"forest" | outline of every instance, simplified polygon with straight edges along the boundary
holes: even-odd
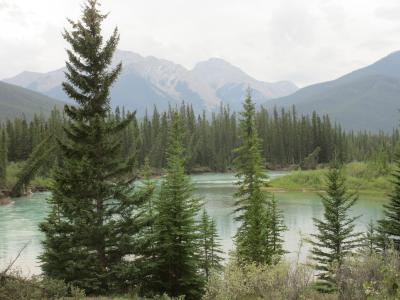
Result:
[[[318,116],[315,112],[308,116],[297,116],[294,106],[290,111],[276,109],[271,112],[262,107],[255,112],[255,125],[261,142],[260,149],[267,169],[314,169],[319,165],[327,165],[334,156],[343,163],[355,161],[379,161],[383,164],[393,163],[399,140],[399,129],[394,129],[392,133],[348,132],[342,129],[339,124],[332,124],[328,116]],[[234,150],[240,143],[238,115],[223,105],[217,113],[196,115],[190,105],[183,103],[178,107],[171,107],[169,111],[159,112],[155,106],[153,113],[138,117],[133,115],[132,120],[119,134],[122,141],[120,155],[122,159],[127,159],[134,154],[136,167],[142,168],[147,157],[153,174],[160,174],[166,166],[167,135],[171,124],[171,117],[176,111],[182,121],[183,146],[185,147],[185,173],[212,172],[226,172],[233,171]],[[35,172],[42,177],[48,178],[56,160],[62,159],[58,152],[57,141],[65,138],[63,127],[68,126],[68,117],[61,111],[54,109],[49,118],[38,115],[28,122],[23,116],[0,124],[1,139],[0,143],[2,159],[0,163],[2,185],[9,188],[17,181],[16,175],[37,147],[45,141],[48,148],[55,146],[53,151]],[[117,122],[125,121],[130,113],[118,108],[106,117]],[[10,163],[12,174],[7,182],[5,172]]]
[[[240,112],[233,112],[225,105],[217,112],[196,114],[189,103],[160,112],[156,108],[142,117],[121,108],[110,111],[110,88],[121,72],[122,64],[111,67],[111,62],[120,38],[116,28],[107,40],[102,34],[102,25],[108,14],[101,14],[97,0],[86,0],[80,21],[70,21],[71,29],[64,32],[63,37],[68,44],[64,91],[77,104],[65,106],[64,111],[54,110],[49,118],[38,115],[31,120],[21,117],[2,123],[0,129],[0,194],[22,195],[35,177],[49,179],[46,218],[39,223],[42,250],[38,257],[42,274],[28,277],[11,268],[24,249],[15,254],[15,259],[0,274],[0,299],[293,299],[400,299],[400,164],[399,129],[394,129],[392,133],[353,132],[344,130],[326,115],[298,115],[294,107],[288,110],[256,108],[249,88]],[[288,229],[275,194],[270,191],[269,171],[279,169],[323,170],[323,190],[318,193],[323,209],[322,218],[313,217],[314,231],[303,241],[310,246],[310,263],[287,259],[283,236]],[[237,230],[233,238],[234,246],[229,253],[224,253],[215,220],[208,214],[203,200],[195,195],[195,187],[189,174],[213,171],[235,173],[235,191],[232,203]],[[381,219],[371,223],[365,231],[359,231],[356,226],[359,216],[350,215],[360,198],[359,192],[348,187],[346,164],[360,161],[379,162],[391,182]],[[16,170],[14,183],[10,181],[10,172]]]

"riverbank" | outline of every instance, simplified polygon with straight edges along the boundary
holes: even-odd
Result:
[[[0,205],[7,205],[13,203],[13,201],[10,197],[6,196],[0,196]]]
[[[344,171],[347,176],[347,187],[352,191],[356,191],[362,194],[381,195],[389,194],[392,189],[391,177],[392,167],[390,166],[385,170],[379,169],[375,166],[369,163],[361,162],[355,162],[347,164],[344,168]],[[270,186],[267,190],[275,192],[318,192],[325,189],[325,176],[327,172],[327,168],[312,170],[303,170],[293,171],[286,175],[274,178],[270,181]]]
[[[371,162],[353,162],[345,165],[344,170],[347,176],[348,189],[364,194],[375,195],[383,195],[388,194],[392,190],[391,177],[393,166],[389,165],[384,169]],[[288,174],[271,179],[270,186],[266,190],[273,192],[319,192],[325,189],[325,176],[327,169],[327,165],[320,165],[318,169],[314,170],[296,170],[296,166],[282,166],[269,169],[266,171],[277,171],[288,172]],[[50,187],[52,183],[51,179],[47,177],[36,176],[29,184],[30,191],[35,192],[40,192],[47,191]],[[7,181],[7,187],[10,189],[17,180],[17,175],[21,168],[21,163],[11,163],[8,168],[7,172],[8,176]],[[190,175],[207,174],[211,174],[216,172],[208,168],[198,167],[193,169]],[[161,169],[152,169],[152,177],[155,179],[162,177],[165,172]],[[234,174],[234,169],[229,169],[219,173]]]

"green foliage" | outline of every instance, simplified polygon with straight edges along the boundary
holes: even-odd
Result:
[[[346,186],[346,179],[340,167],[337,162],[333,162],[326,176],[326,194],[320,194],[324,209],[323,220],[314,218],[314,223],[317,229],[317,233],[311,235],[312,239],[309,241],[313,247],[311,251],[312,257],[316,263],[315,267],[318,272],[318,281],[316,287],[322,291],[330,292],[336,289],[338,284],[338,280],[335,276],[334,268],[340,269],[346,256],[350,255],[354,249],[358,247],[361,241],[360,233],[354,233],[354,221],[359,217],[348,218],[349,211],[359,197],[354,193],[348,193]]]
[[[63,87],[68,96],[76,101],[77,106],[65,106],[65,112],[70,119],[64,128],[64,137],[59,139],[60,157],[58,168],[54,172],[54,180],[50,202],[51,212],[40,227],[45,237],[43,241],[43,252],[40,257],[43,273],[52,278],[59,279],[83,289],[88,293],[108,293],[126,288],[123,276],[132,271],[131,265],[125,258],[135,256],[139,250],[135,239],[146,226],[139,213],[147,198],[136,194],[133,189],[132,167],[134,163],[133,158],[125,162],[121,160],[121,133],[133,119],[131,114],[122,121],[109,118],[110,110],[109,91],[121,70],[121,63],[114,68],[110,68],[112,57],[120,38],[116,29],[107,41],[103,41],[101,33],[101,25],[106,16],[99,13],[96,0],[88,0],[84,6],[82,19],[77,22],[70,21],[72,28],[71,32],[64,31],[64,37],[73,49],[67,51],[68,57],[66,77]]]
[[[382,235],[391,243],[393,243],[396,249],[400,251],[400,155],[396,162],[396,167],[393,172],[392,177],[393,189],[389,196],[389,203],[384,205],[384,219],[379,221],[379,230]]]
[[[201,265],[199,243],[199,226],[195,219],[199,212],[200,204],[199,199],[193,196],[193,187],[188,176],[185,175],[185,156],[182,144],[182,129],[181,120],[177,113],[173,113],[169,136],[166,174],[162,181],[160,195],[156,205],[157,217],[154,225],[155,237],[154,241],[155,253],[154,262],[153,291],[160,293],[166,293],[171,296],[185,295],[187,299],[200,299],[204,278],[199,272]]]
[[[223,252],[220,244],[215,222],[214,219],[210,218],[205,209],[203,209],[200,226],[200,237],[201,259],[201,263],[202,269],[205,275],[206,279],[208,279],[212,270],[217,270],[217,271],[222,269],[222,265],[223,257],[222,259]]]

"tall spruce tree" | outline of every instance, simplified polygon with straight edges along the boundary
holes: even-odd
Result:
[[[346,183],[346,179],[338,162],[334,161],[331,165],[326,177],[326,194],[320,194],[324,209],[323,220],[313,218],[317,233],[311,235],[312,239],[309,241],[313,247],[311,251],[312,256],[316,263],[315,267],[318,272],[318,281],[316,287],[321,291],[326,292],[330,292],[336,289],[340,283],[340,279],[336,275],[340,269],[344,259],[348,255],[361,244],[362,237],[361,233],[354,232],[354,221],[359,217],[349,217],[349,211],[358,199],[358,194],[347,192]]]
[[[389,196],[390,200],[389,203],[384,205],[384,219],[379,220],[379,227],[378,229],[381,236],[382,243],[380,244],[385,248],[389,247],[392,245],[400,252],[400,150],[397,156],[396,163],[396,167],[392,175],[393,190]]]
[[[154,225],[155,235],[155,249],[156,253],[155,260],[154,288],[155,292],[166,293],[171,296],[185,295],[185,299],[200,299],[204,279],[200,271],[201,263],[198,246],[199,234],[199,226],[195,218],[199,214],[200,204],[199,199],[193,196],[193,187],[189,177],[185,175],[185,156],[182,144],[182,124],[178,113],[174,112],[172,116],[168,146],[166,175],[162,182],[159,199],[156,203],[157,218]]]
[[[89,293],[102,293],[119,288],[122,279],[118,277],[124,264],[124,257],[135,253],[135,235],[140,228],[133,215],[142,199],[135,196],[131,186],[132,178],[122,176],[131,171],[132,159],[127,163],[120,161],[121,149],[120,133],[132,119],[132,115],[120,122],[108,118],[110,111],[109,91],[121,70],[121,63],[114,68],[110,68],[112,57],[119,40],[119,35],[116,28],[108,40],[104,42],[101,32],[101,24],[107,16],[99,13],[97,0],[88,0],[84,5],[82,19],[76,22],[69,20],[73,30],[64,32],[63,36],[70,45],[72,50],[67,50],[68,58],[66,75],[67,81],[63,83],[63,89],[70,98],[76,101],[75,106],[65,106],[65,112],[70,121],[64,129],[65,139],[60,143],[62,163],[55,172],[50,202],[51,212],[40,227],[45,236],[43,243],[43,252],[40,257],[44,273],[48,276],[66,281],[84,289]]]
[[[8,148],[6,133],[4,128],[2,128],[0,137],[0,188],[1,188],[5,187],[6,183],[7,175],[7,146]],[[0,190],[0,194],[1,196],[1,192]]]
[[[241,146],[235,150],[236,157],[235,162],[237,170],[237,180],[238,190],[235,194],[236,200],[235,204],[236,208],[235,211],[238,215],[236,218],[241,224],[238,229],[235,239],[236,247],[236,253],[238,260],[242,263],[248,263],[267,264],[271,263],[273,254],[270,242],[269,213],[269,200],[266,193],[261,189],[267,185],[267,176],[263,170],[264,162],[261,156],[260,149],[260,142],[257,133],[255,121],[255,107],[250,94],[249,90],[243,106],[244,110],[241,112],[240,129]]]
[[[214,270],[218,270],[222,269],[222,256],[223,252],[220,244],[215,222],[207,213],[205,209],[203,209],[200,225],[200,239],[201,257],[201,261],[202,269],[205,275],[206,279],[209,279],[210,271]]]

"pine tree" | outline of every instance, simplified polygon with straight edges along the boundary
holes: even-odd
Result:
[[[242,118],[240,121],[241,139],[241,146],[235,150],[236,155],[235,162],[237,170],[237,179],[238,190],[236,193],[235,212],[239,215],[235,218],[242,223],[240,226],[235,237],[236,249],[236,254],[239,261],[243,263],[255,263],[260,264],[271,263],[271,259],[273,254],[269,241],[270,237],[270,228],[268,228],[268,208],[269,202],[267,196],[261,189],[267,185],[267,177],[263,169],[263,162],[260,152],[260,144],[255,125],[255,107],[249,92],[244,103],[244,110],[241,114]]]
[[[222,269],[222,256],[223,252],[220,244],[215,222],[214,219],[210,218],[205,209],[203,209],[200,226],[200,239],[201,257],[201,261],[202,269],[205,275],[208,280],[211,270],[218,270]]]
[[[382,240],[386,240],[386,243],[384,243],[384,248],[390,247],[390,243],[400,252],[400,151],[396,161],[396,168],[392,175],[393,177],[392,181],[393,185],[393,189],[389,197],[390,199],[389,203],[384,205],[384,219],[379,220],[379,231],[382,237]]]
[[[318,279],[317,288],[322,291],[327,292],[335,290],[340,283],[340,278],[335,277],[336,271],[340,269],[345,257],[352,253],[352,251],[360,245],[361,241],[361,234],[354,232],[354,221],[359,217],[349,217],[349,210],[354,205],[358,198],[357,194],[348,192],[346,186],[346,179],[341,168],[335,160],[331,166],[326,177],[327,182],[326,193],[320,195],[324,209],[324,216],[323,220],[314,218],[314,223],[317,229],[317,233],[311,235],[312,239],[309,241],[313,247],[311,251],[312,256],[316,263],[315,267],[318,272]]]
[[[368,254],[371,255],[380,251],[380,238],[378,233],[372,220],[371,220],[369,224],[368,225],[367,230],[365,234],[365,238],[364,247]]]
[[[282,236],[283,232],[287,230],[287,228],[284,223],[283,213],[277,206],[276,198],[272,194],[272,199],[270,204],[269,215],[269,223],[270,233],[270,244],[272,249],[272,253],[274,254],[275,261],[277,261],[287,252],[283,248],[283,243],[284,241]]]
[[[170,296],[186,295],[186,299],[199,299],[204,281],[203,277],[199,271],[201,266],[200,261],[198,245],[198,224],[195,219],[199,212],[200,205],[199,200],[193,196],[193,187],[188,176],[184,173],[185,158],[184,149],[182,145],[182,128],[181,121],[177,113],[173,113],[168,145],[166,175],[162,182],[159,199],[156,203],[157,218],[154,225],[155,235],[155,248],[156,253],[155,262],[155,276],[154,288],[155,292],[166,293]]]
[[[0,143],[0,188],[5,187],[6,183],[7,175],[7,146],[8,148],[5,129],[4,128],[1,130]]]
[[[65,31],[63,36],[73,49],[67,51],[69,60],[66,64],[67,69],[66,74],[67,81],[63,83],[63,89],[70,98],[76,101],[76,106],[65,106],[65,112],[70,121],[64,129],[65,137],[64,141],[60,141],[62,163],[55,172],[50,203],[51,211],[47,219],[40,225],[45,237],[43,244],[44,251],[40,257],[44,274],[53,278],[61,279],[84,289],[89,293],[103,293],[120,287],[122,280],[118,276],[125,265],[124,257],[135,254],[135,236],[141,228],[134,213],[141,204],[142,199],[136,197],[131,186],[132,182],[131,178],[122,176],[131,171],[132,159],[125,163],[120,160],[121,152],[121,132],[132,119],[132,115],[120,122],[110,119],[110,89],[121,70],[121,63],[112,69],[110,64],[119,39],[117,28],[105,43],[101,34],[101,25],[106,17],[99,12],[97,0],[89,0],[84,4],[82,20],[75,22],[69,21],[73,28],[70,32]]]
[[[144,294],[151,288],[151,282],[153,282],[155,271],[155,249],[154,245],[155,239],[154,225],[157,215],[155,209],[154,201],[156,188],[156,184],[151,178],[151,170],[149,160],[146,156],[144,162],[144,166],[142,172],[143,177],[141,186],[139,188],[137,195],[142,201],[143,205],[137,210],[136,216],[139,218],[136,220],[142,224],[143,228],[136,238],[136,257],[130,265],[131,269],[128,273],[126,277],[131,276],[130,281],[130,287],[138,283],[141,287]]]

